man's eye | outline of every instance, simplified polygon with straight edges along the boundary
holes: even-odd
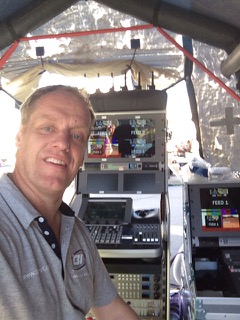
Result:
[[[72,137],[76,140],[81,140],[82,138],[83,137],[79,134],[72,134]]]
[[[79,134],[76,133],[72,134],[72,136],[73,140],[77,143],[82,144],[86,143],[86,139],[83,133],[82,135],[81,133]]]
[[[53,131],[53,128],[48,126],[44,126],[46,127],[43,127],[43,130],[47,132],[49,132]]]

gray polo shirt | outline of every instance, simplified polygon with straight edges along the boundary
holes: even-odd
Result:
[[[117,292],[105,268],[88,231],[82,221],[75,216],[66,212],[62,214],[60,242],[61,252],[60,260],[44,237],[41,229],[35,219],[40,215],[10,180],[5,173],[0,179],[0,320],[13,319],[24,320],[35,319],[65,320],[85,319],[85,315],[92,306],[102,306],[109,303],[117,296]]]

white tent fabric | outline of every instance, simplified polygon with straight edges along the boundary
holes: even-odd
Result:
[[[87,75],[89,79],[100,76],[111,76],[111,72],[115,76],[123,75],[125,71],[128,69],[131,62],[127,60],[119,60],[121,61],[106,62],[94,64],[75,64],[53,63],[55,64],[47,63],[34,67],[25,73],[15,78],[10,83],[5,85],[4,89],[16,98],[17,100],[24,101],[26,97],[38,87],[41,76],[44,71],[48,71],[50,73],[61,75],[68,77],[75,77]],[[147,89],[147,86],[151,84],[152,71],[159,89],[163,89],[180,79],[180,74],[175,70],[171,70],[155,68],[135,61],[133,61],[131,65],[131,72],[134,82],[137,83],[139,74],[140,72],[141,85],[143,89]]]

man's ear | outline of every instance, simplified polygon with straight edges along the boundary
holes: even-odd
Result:
[[[23,126],[21,126],[16,136],[16,146],[18,150],[21,144],[22,139],[24,132]]]

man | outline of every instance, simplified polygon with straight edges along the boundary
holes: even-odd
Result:
[[[39,89],[28,98],[21,108],[21,126],[16,138],[17,153],[15,167],[13,173],[3,175],[0,181],[0,319],[39,320],[37,319],[67,320],[84,319],[90,308],[97,320],[134,320],[139,319],[129,306],[118,296],[115,288],[82,221],[77,218],[69,207],[61,201],[64,192],[76,175],[79,168],[83,163],[85,149],[92,125],[94,121],[94,114],[89,100],[76,89],[58,85]]]

